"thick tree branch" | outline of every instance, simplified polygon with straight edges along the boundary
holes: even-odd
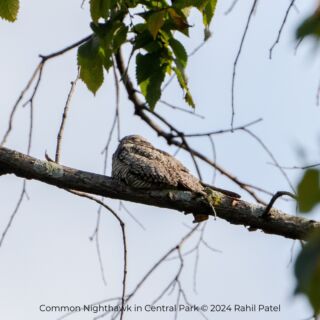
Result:
[[[1,147],[0,150],[0,172],[3,174],[11,174],[28,179],[33,179],[65,189],[72,189],[111,198],[125,200],[160,207],[176,210],[188,213],[214,215],[208,201],[191,192],[184,191],[162,190],[139,190],[130,188],[125,185],[118,182],[109,177],[62,166],[53,162],[40,160],[16,151]],[[320,222],[286,214],[276,209],[271,209],[267,218],[262,217],[265,207],[261,205],[252,204],[241,200],[232,198],[217,192],[215,193],[215,209],[218,216],[233,224],[240,224],[255,229],[260,229],[266,233],[275,234],[294,239],[306,239],[309,232],[320,228]]]

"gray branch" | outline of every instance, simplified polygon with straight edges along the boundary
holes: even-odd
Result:
[[[15,151],[2,147],[0,149],[0,175],[7,174],[13,174],[19,177],[37,180],[60,188],[80,191],[98,195],[110,198],[123,200],[171,209],[186,213],[215,215],[207,200],[191,192],[186,191],[166,190],[143,190],[133,189],[114,180],[110,177],[66,167],[49,161],[43,161]],[[274,234],[293,239],[306,239],[309,232],[316,229],[320,230],[320,222],[286,214],[276,209],[271,209],[269,213],[268,217],[262,217],[265,207],[261,205],[253,204],[242,200],[229,197],[218,192],[215,192],[214,200],[215,202],[214,207],[216,212],[219,217],[233,224],[242,225],[247,227],[251,230],[260,229],[265,233]]]

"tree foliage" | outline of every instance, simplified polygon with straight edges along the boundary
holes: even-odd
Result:
[[[195,107],[188,85],[185,69],[187,65],[188,56],[183,45],[177,38],[177,32],[188,37],[190,26],[188,22],[189,9],[195,8],[202,14],[204,27],[208,28],[213,17],[216,5],[216,0],[194,1],[174,1],[170,4],[166,1],[128,1],[90,0],[90,11],[92,20],[91,27],[93,31],[93,38],[79,48],[78,53],[78,64],[81,70],[80,76],[90,90],[95,94],[103,82],[103,68],[107,71],[112,67],[112,55],[116,53],[122,44],[129,43],[132,47],[132,54],[136,53],[136,79],[149,107],[153,110],[161,95],[161,87],[167,75],[176,75],[186,101],[191,107]]]

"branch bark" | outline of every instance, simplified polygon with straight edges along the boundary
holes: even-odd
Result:
[[[182,212],[189,213],[214,215],[208,201],[197,195],[187,191],[165,190],[140,190],[131,188],[114,180],[110,177],[66,167],[50,161],[43,161],[16,151],[1,147],[0,150],[0,174],[13,174],[19,177],[37,180],[60,188],[81,191],[110,198],[123,200],[176,210]],[[320,222],[299,217],[289,215],[276,209],[271,209],[269,213],[268,217],[262,217],[265,206],[250,203],[242,200],[229,197],[220,193],[216,192],[215,197],[216,202],[215,207],[216,212],[219,217],[233,224],[243,225],[251,229],[260,229],[266,233],[274,234],[293,239],[306,239],[309,232],[316,229],[320,230]]]

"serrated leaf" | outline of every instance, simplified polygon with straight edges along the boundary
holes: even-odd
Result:
[[[153,110],[157,102],[161,96],[161,86],[164,80],[165,76],[166,68],[166,64],[162,64],[161,61],[160,55],[155,53],[150,53],[143,55],[139,53],[136,57],[136,77],[142,93],[145,97],[148,104],[151,110]]]
[[[94,37],[82,45],[78,49],[78,65],[80,68],[80,77],[85,84],[92,93],[95,94],[102,84],[104,79],[103,72],[103,63],[100,50],[100,46],[99,39]]]
[[[298,196],[298,200],[299,210],[302,212],[308,212],[312,210],[320,201],[320,172],[315,169],[310,169],[305,172],[303,177],[299,183],[297,188]]]
[[[184,93],[184,98],[188,105],[189,105],[194,108],[195,108],[195,104],[193,100],[192,96],[188,87],[187,80],[186,78],[183,70],[177,66],[178,67],[173,68],[174,71],[177,77],[180,87],[183,89]]]
[[[217,2],[217,0],[209,0],[207,4],[204,8],[202,13],[203,17],[203,23],[206,27],[209,26],[210,23],[214,15]]]
[[[155,39],[159,31],[163,25],[165,20],[164,21],[165,15],[165,10],[159,10],[161,11],[157,11],[150,15],[147,20],[147,25],[148,29],[153,37]]]
[[[297,281],[297,285],[295,293],[302,293],[306,295],[314,311],[315,315],[320,313],[320,231],[314,233],[298,255],[295,265],[295,274]]]
[[[8,21],[13,22],[17,19],[17,15],[19,10],[19,0],[0,0],[0,17]]]
[[[183,68],[186,68],[188,57],[187,53],[184,47],[181,43],[181,42],[177,40],[174,38],[170,38],[169,41],[169,43],[173,51],[177,61],[180,63]]]

